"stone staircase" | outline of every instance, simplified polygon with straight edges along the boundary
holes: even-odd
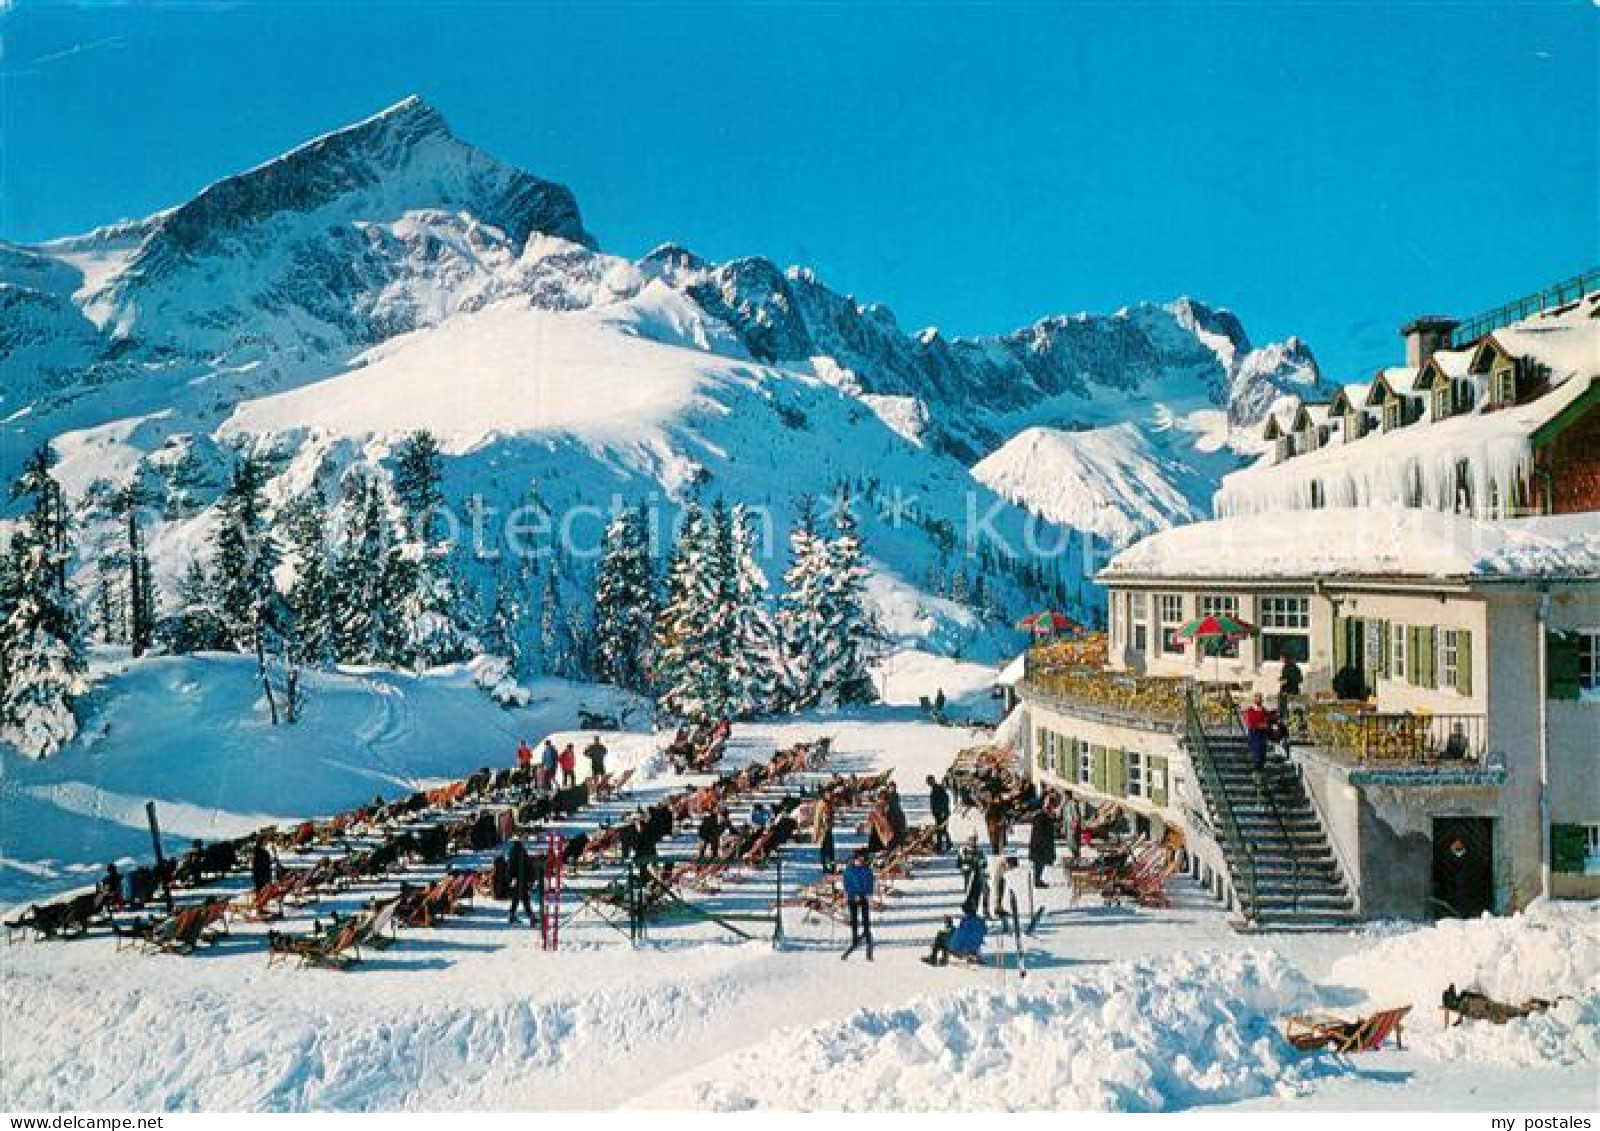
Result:
[[[1260,775],[1252,769],[1243,736],[1209,733],[1203,737],[1216,774],[1199,773],[1202,791],[1216,827],[1248,929],[1264,931],[1309,931],[1349,929],[1360,920],[1317,812],[1295,767],[1280,756],[1270,758]],[[1221,819],[1224,805],[1232,821]],[[1225,797],[1215,796],[1219,786]]]

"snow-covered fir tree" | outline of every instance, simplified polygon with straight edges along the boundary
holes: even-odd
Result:
[[[828,540],[819,533],[811,501],[803,499],[790,541],[790,563],[785,575],[786,590],[781,601],[779,625],[787,668],[785,696],[792,710],[823,703],[868,702],[875,696],[869,672],[878,635],[865,605],[865,571],[862,542],[846,496],[842,491],[833,508],[834,537]]]
[[[412,433],[398,448],[393,479],[403,538],[391,551],[389,589],[397,614],[394,624],[403,630],[391,648],[395,661],[421,667],[461,658],[462,648],[457,591],[451,549],[443,534],[442,463],[437,442],[429,432]]]
[[[287,595],[288,610],[294,622],[298,647],[304,662],[313,665],[324,665],[336,659],[338,614],[333,564],[329,546],[330,520],[326,496],[320,486],[314,485],[285,507],[283,518],[286,559],[293,569],[293,580]]]
[[[730,714],[741,719],[771,711],[778,706],[782,677],[782,656],[776,628],[768,602],[769,583],[759,561],[761,533],[756,515],[740,504],[733,506],[731,516],[733,551],[732,582],[728,596],[730,611]]]
[[[158,635],[167,649],[177,655],[198,651],[219,650],[227,647],[226,634],[212,604],[212,584],[200,562],[191,558],[178,585],[172,610],[158,625]]]
[[[849,495],[841,489],[834,506],[835,535],[827,545],[830,619],[832,625],[830,655],[831,665],[824,680],[829,694],[839,703],[866,703],[877,698],[869,667],[876,656],[880,635],[870,616],[865,599],[867,573],[862,542]]]
[[[77,734],[76,700],[84,689],[85,666],[82,625],[66,576],[72,552],[70,527],[62,491],[50,471],[54,461],[49,448],[41,448],[29,459],[12,491],[13,498],[30,499],[29,508],[12,532],[4,569],[0,574],[0,609],[5,615],[0,624],[0,738],[31,757],[44,757],[57,751]]]
[[[135,658],[141,656],[153,646],[155,638],[157,595],[145,542],[140,512],[151,502],[152,496],[135,480],[118,492],[113,498],[113,513],[119,517],[124,528],[125,542],[121,557],[127,571],[126,581],[127,641]]]
[[[596,581],[595,604],[595,667],[599,679],[634,691],[649,692],[653,665],[654,627],[658,604],[654,561],[651,552],[648,511],[643,503],[636,509],[620,509],[608,525]]]
[[[830,559],[826,541],[817,533],[814,503],[809,497],[801,498],[789,540],[789,562],[784,574],[785,591],[779,601],[778,628],[784,659],[784,685],[781,690],[784,706],[794,711],[818,704],[824,694],[830,662],[828,640],[831,629],[830,596]]]
[[[334,636],[339,660],[352,663],[374,663],[386,660],[385,646],[393,635],[389,630],[390,616],[385,582],[394,541],[382,488],[375,476],[359,470],[346,478],[342,492],[343,530],[334,567]]]
[[[258,632],[266,605],[275,593],[273,574],[279,559],[278,545],[268,524],[263,494],[266,476],[264,466],[255,456],[247,454],[241,458],[219,503],[222,521],[213,541],[213,575],[215,612],[233,649],[256,653]]]
[[[717,605],[719,596],[726,588],[726,563],[719,560],[717,525],[694,499],[684,505],[667,577],[666,596],[656,621],[657,687],[658,702],[667,713],[690,720],[721,717],[730,702],[726,653],[717,651],[718,642],[726,643],[727,611]]]

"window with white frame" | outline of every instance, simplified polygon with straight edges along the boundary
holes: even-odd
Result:
[[[1181,646],[1176,633],[1183,623],[1183,598],[1181,594],[1164,593],[1157,595],[1157,606],[1160,625],[1160,639],[1162,651],[1169,653],[1181,651]]]
[[[1078,757],[1078,766],[1077,779],[1080,784],[1092,784],[1093,774],[1093,751],[1091,746],[1079,739],[1077,743]]]
[[[1126,764],[1126,796],[1130,798],[1142,798],[1147,796],[1145,777],[1145,768],[1142,752],[1130,750],[1125,752]]]
[[[1453,393],[1452,388],[1448,383],[1435,389],[1433,394],[1434,406],[1433,411],[1434,419],[1441,420],[1448,418],[1451,414]]]
[[[1133,651],[1143,653],[1148,652],[1149,614],[1148,594],[1141,592],[1129,593],[1129,618],[1131,630],[1131,643]]]
[[[1600,693],[1600,631],[1584,631],[1578,633],[1578,681],[1581,692],[1589,694]]]
[[[1408,656],[1408,626],[1401,623],[1391,623],[1390,630],[1391,653],[1389,668],[1389,676],[1392,680],[1403,682],[1408,680],[1407,668]]]
[[[1457,630],[1447,629],[1439,632],[1437,687],[1454,689],[1458,684],[1459,650],[1459,638]]]
[[[1382,407],[1382,426],[1384,431],[1391,431],[1400,428],[1403,424],[1403,403],[1395,397],[1384,403]]]
[[[1200,616],[1224,616],[1237,620],[1239,615],[1239,599],[1236,595],[1216,594],[1203,594],[1200,598]],[[1209,641],[1204,645],[1207,654],[1231,658],[1239,656],[1238,640],[1234,639]]]
[[[1500,405],[1509,405],[1514,403],[1516,398],[1515,368],[1507,367],[1495,371],[1493,378],[1494,402]]]
[[[1262,659],[1269,661],[1280,661],[1292,657],[1301,664],[1309,661],[1310,625],[1310,598],[1303,596],[1265,596],[1260,599],[1260,620]]]

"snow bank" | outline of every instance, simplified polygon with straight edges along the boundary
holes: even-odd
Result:
[[[1299,1094],[1316,1076],[1346,1071],[1335,1061],[1298,1056],[1276,1030],[1283,1011],[1307,1005],[1313,994],[1308,980],[1276,954],[1252,951],[1228,954],[1199,953],[1107,966],[1038,991],[1017,994],[977,987],[888,1009],[862,1009],[839,1021],[781,1033],[643,1099],[641,1106],[677,1106],[726,1110],[761,1108],[812,1110],[1169,1110],[1275,1094]]]
[[[1415,1007],[1406,1027],[1406,1047],[1436,1060],[1477,1060],[1515,1066],[1600,1064],[1600,905],[1593,903],[1537,903],[1519,916],[1445,922],[1392,935],[1333,964],[1328,981],[1364,992],[1368,1005],[1377,1008],[1410,1003]],[[1552,1011],[1498,1026],[1480,1021],[1445,1030],[1439,1005],[1442,992],[1453,983],[1458,990],[1477,989],[1500,1001],[1516,1004],[1534,997],[1557,1001]]]
[[[1172,529],[1145,539],[1115,557],[1100,576],[1107,580],[1137,577],[1214,578],[1361,576],[1483,577],[1600,575],[1600,514],[1487,522],[1420,509],[1350,509],[1287,511],[1270,516],[1234,517]]]

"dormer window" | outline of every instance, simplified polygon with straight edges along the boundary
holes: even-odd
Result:
[[[1352,411],[1344,417],[1344,434],[1346,442],[1351,442],[1359,439],[1363,436],[1362,416],[1359,412]]]
[[[1287,436],[1281,436],[1275,442],[1275,457],[1277,462],[1282,462],[1290,458],[1293,454],[1292,450],[1291,437]]]
[[[1382,405],[1382,426],[1385,433],[1402,427],[1404,423],[1403,410],[1403,403],[1397,398],[1391,398]]]
[[[1514,367],[1507,366],[1493,371],[1492,378],[1493,400],[1495,404],[1504,406],[1514,404],[1516,400],[1516,380]]]
[[[1452,413],[1452,400],[1453,392],[1450,383],[1434,390],[1433,397],[1434,401],[1433,416],[1435,420],[1442,420],[1448,418]]]

